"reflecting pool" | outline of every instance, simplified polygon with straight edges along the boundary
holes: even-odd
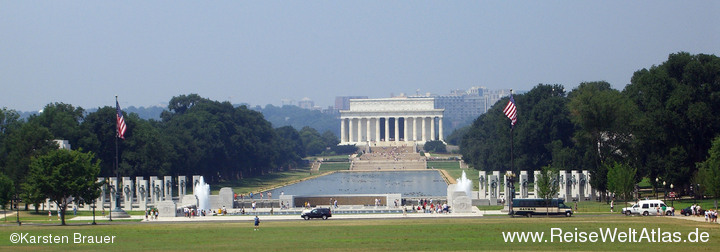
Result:
[[[399,193],[404,197],[413,197],[446,196],[447,192],[447,186],[439,171],[430,170],[426,171],[380,171],[358,172],[338,172],[268,191],[274,195],[278,195],[282,192],[287,195],[296,195],[309,196],[326,195],[349,194],[376,194]]]

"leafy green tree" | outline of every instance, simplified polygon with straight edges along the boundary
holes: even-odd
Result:
[[[52,136],[48,129],[35,123],[23,123],[21,127],[14,131],[8,138],[6,142],[7,150],[6,158],[4,162],[4,173],[14,181],[15,191],[19,198],[24,192],[21,186],[26,179],[29,170],[29,166],[32,158],[44,154],[53,149],[57,149],[57,145],[52,140]]]
[[[76,145],[80,148],[94,153],[101,161],[100,165],[101,169],[101,176],[115,176],[114,164],[115,156],[116,120],[116,107],[105,106],[85,116],[83,123],[81,125],[82,130],[89,133],[79,139]],[[131,139],[129,136],[133,134],[135,129],[128,127],[127,133],[128,135],[127,139]],[[124,142],[120,141],[117,147],[122,151],[125,147]]]
[[[277,166],[281,168],[284,167],[288,169],[292,169],[298,167],[302,161],[305,151],[301,137],[297,130],[290,126],[284,126],[279,128],[275,129],[277,135],[276,140],[275,149],[278,153],[278,157],[275,162]]]
[[[100,172],[99,163],[94,160],[94,153],[84,153],[80,151],[61,149],[57,149],[46,154],[32,159],[30,170],[26,184],[34,188],[41,193],[60,206],[62,225],[65,225],[65,214],[68,203],[74,198],[86,195],[88,190],[99,188],[100,184],[96,179]]]
[[[632,122],[638,115],[638,111],[632,101],[618,91],[611,88],[610,84],[606,82],[583,82],[568,95],[570,100],[568,106],[572,116],[572,120],[577,127],[574,138],[579,152],[584,155],[583,166],[589,168],[594,179],[590,182],[592,186],[601,192],[605,192],[607,183],[605,179],[607,175],[607,170],[604,164],[624,160],[631,151]]]
[[[8,209],[6,207],[8,203],[12,200],[12,196],[14,195],[14,189],[13,181],[2,173],[0,173],[0,205],[1,205],[3,210],[4,210]],[[7,216],[5,216],[5,220],[7,221]]]
[[[540,84],[527,93],[514,96],[518,110],[518,121],[514,129],[514,151],[515,167],[521,167],[528,170],[537,170],[552,163],[553,150],[557,148],[553,143],[560,144],[560,149],[573,147],[572,136],[574,132],[574,127],[569,118],[569,112],[566,104],[568,100],[566,96],[562,85],[548,85]],[[510,125],[509,121],[502,112],[509,99],[505,98],[493,105],[488,112],[479,117],[464,136],[460,145],[460,149],[464,160],[477,169],[489,171],[495,170],[504,171],[510,169],[510,152],[511,146]]]
[[[640,112],[633,135],[636,140],[633,158],[638,163],[637,167],[642,168],[641,174],[650,178],[654,182],[654,178],[661,177],[668,183],[687,188],[692,175],[697,169],[696,163],[704,161],[711,146],[712,138],[720,133],[720,58],[714,55],[699,54],[695,55],[683,52],[668,55],[668,60],[657,66],[636,71],[631,78],[631,84],[627,85],[623,91],[637,106]]]
[[[559,190],[559,185],[558,181],[559,177],[559,170],[550,166],[544,166],[535,183],[537,183],[538,192],[536,192],[538,198],[546,199],[547,212],[549,215],[549,206],[552,199],[558,194]]]
[[[133,113],[125,117],[126,124],[133,129],[131,134],[127,134],[126,140],[121,140],[123,145],[122,158],[119,168],[121,176],[134,176],[176,174],[171,172],[172,159],[175,155],[173,147],[161,132],[160,128],[153,125],[154,121],[148,121],[140,119],[138,115]]]
[[[700,178],[703,187],[706,192],[713,196],[714,200],[714,208],[717,209],[718,207],[718,197],[720,197],[720,136],[717,136],[712,142],[712,146],[709,152],[709,157],[703,162],[697,163],[698,169],[698,178]]]
[[[625,164],[617,162],[614,162],[614,165],[605,164],[607,171],[608,169],[607,178],[607,185],[608,191],[616,195],[623,197],[623,201],[627,203],[628,200],[632,200],[632,194],[635,188],[636,181],[637,169]]]
[[[305,152],[307,156],[315,156],[320,154],[326,149],[326,144],[324,140],[320,134],[313,128],[306,126],[301,129],[299,133],[305,146]]]
[[[58,103],[53,103],[45,106],[45,107],[40,114],[30,116],[27,122],[35,123],[48,129],[52,135],[54,139],[61,139],[68,140],[72,143],[77,143],[79,139],[87,133],[82,130],[80,126],[84,118],[84,109],[80,107],[76,108],[70,104]]]
[[[14,146],[10,146],[8,140],[12,132],[16,131],[22,124],[19,120],[19,115],[16,111],[3,108],[0,111],[0,171],[5,171],[6,169],[8,157],[10,150],[14,149]]]
[[[340,141],[336,134],[329,130],[325,130],[321,136],[326,147],[330,147],[338,145],[340,142]]]
[[[463,127],[453,130],[451,134],[446,137],[446,142],[451,145],[460,145],[461,142],[464,135],[469,131],[471,126],[467,125],[468,126]]]
[[[424,144],[423,148],[426,152],[439,153],[447,153],[446,145],[441,141],[437,140],[433,141],[429,141]]]

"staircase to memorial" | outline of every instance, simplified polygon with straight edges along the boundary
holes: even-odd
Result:
[[[425,157],[414,151],[414,147],[406,146],[400,146],[396,147],[369,147],[370,151],[352,159],[351,170],[410,170],[427,169],[427,163]]]

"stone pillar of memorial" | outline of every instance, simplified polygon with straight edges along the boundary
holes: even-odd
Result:
[[[97,209],[97,208],[102,209],[104,209],[104,204],[106,200],[107,186],[108,185],[105,185],[101,186],[101,193],[99,197],[96,201],[96,206],[97,204],[96,211]],[[105,178],[97,178],[97,182],[100,183],[104,182],[105,180]],[[48,205],[49,207],[49,204],[45,204]]]
[[[527,198],[528,198],[528,184],[529,184],[527,171],[521,171],[520,178],[520,198],[524,199]]]
[[[490,205],[497,205],[497,200],[499,196],[499,180],[498,175],[496,175],[494,171],[492,175],[488,175],[488,183],[490,194],[489,196],[490,200]]]
[[[122,191],[122,197],[120,198],[124,199],[123,204],[123,209],[127,211],[132,210],[132,204],[134,188],[133,189],[134,184],[130,177],[123,177],[122,186],[121,185]]]
[[[180,200],[182,200],[182,198],[185,194],[186,196],[186,188],[187,183],[186,176],[178,176],[178,195]]]
[[[571,171],[572,181],[571,194],[570,198],[573,199],[579,199],[579,176],[577,170],[573,170]]]
[[[163,184],[164,186],[164,200],[173,200],[172,193],[172,176],[164,176]]]
[[[110,181],[108,185],[109,185],[109,191],[110,205],[109,209],[115,209],[117,199],[116,195],[117,185],[118,182],[116,177],[110,177],[109,180]]]
[[[535,170],[534,173],[534,198],[540,198],[538,194],[538,178],[539,180],[540,171],[539,170]]]
[[[478,183],[479,183],[478,199],[486,199],[487,197],[486,192],[488,188],[487,187],[488,183],[488,179],[485,171],[479,171]]]
[[[567,177],[567,173],[565,170],[561,170],[560,172],[559,170],[559,195],[558,197],[566,200],[567,201],[568,201],[567,192],[567,183],[568,179]]]
[[[141,180],[136,181],[138,186],[138,193],[137,195],[138,199],[138,203],[139,209],[143,210],[147,210],[148,197],[150,193],[149,189],[148,191],[149,186],[148,184],[148,180],[143,179],[139,179]]]

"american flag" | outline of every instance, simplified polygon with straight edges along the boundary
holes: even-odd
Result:
[[[124,118],[122,114],[122,110],[120,108],[119,104],[116,99],[116,104],[117,114],[116,119],[117,117],[117,136],[122,139],[124,139],[124,132],[125,134],[127,128],[125,122],[124,123]]]
[[[516,108],[514,99],[511,93],[510,98],[510,99],[508,103],[504,109],[504,113],[510,120],[511,118],[511,126],[514,126],[517,120],[517,108]]]

